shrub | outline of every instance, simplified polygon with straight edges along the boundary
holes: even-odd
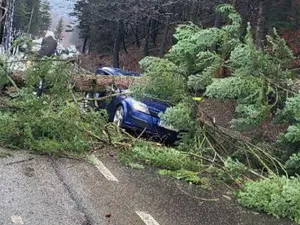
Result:
[[[290,123],[290,125],[285,133],[280,135],[277,143],[281,149],[280,153],[281,157],[284,161],[288,160],[291,155],[295,153],[299,153],[300,143],[300,94],[298,94],[293,97],[287,99],[285,107],[280,113],[279,116],[284,120]]]
[[[296,154],[294,154],[286,161],[285,166],[287,170],[289,173],[290,174],[298,174],[299,176],[300,172],[300,153]]]
[[[18,95],[15,99],[11,99],[8,107],[4,111],[0,112],[0,144],[7,147],[25,149],[39,153],[56,155],[81,154],[91,149],[95,143],[101,139],[104,141],[108,138],[104,135],[103,130],[107,123],[107,116],[105,111],[96,112],[92,110],[83,113],[76,101],[76,94],[73,92],[69,82],[70,69],[65,63],[55,63],[50,60],[34,64],[27,72],[26,86],[19,91]],[[45,79],[47,87],[46,91],[40,98],[33,94],[37,84],[41,78]]]
[[[163,147],[155,146],[151,144],[139,143],[129,151],[124,152],[120,153],[119,157],[120,161],[128,165],[131,163],[138,163],[146,165],[152,165],[159,168],[171,170],[175,170],[174,171],[183,169],[196,172],[200,172],[199,171],[201,167],[201,163],[193,160],[186,155],[179,151],[172,148]]]
[[[180,69],[176,65],[170,61],[166,59],[157,58],[153,57],[145,57],[140,63],[144,74],[139,82],[131,87],[131,91],[133,92],[135,96],[141,98],[145,97],[149,97],[161,99],[175,104],[176,103],[186,96],[187,91],[187,87],[186,80],[180,73]]]
[[[240,204],[244,205],[243,206],[255,209],[259,211],[263,211],[278,218],[280,217],[284,217],[292,219],[297,223],[300,224],[300,181],[299,177],[290,179],[286,177],[273,177],[268,179],[256,181],[251,181],[246,183],[244,189],[238,192],[237,195]]]

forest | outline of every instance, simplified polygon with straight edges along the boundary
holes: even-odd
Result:
[[[219,14],[215,12],[215,8],[218,4],[227,3],[232,5],[241,15],[244,34],[248,22],[250,22],[256,36],[255,40],[257,45],[261,45],[267,33],[275,27],[284,34],[292,30],[296,30],[299,25],[299,2],[290,0],[249,0],[217,1],[193,0],[183,1],[179,0],[165,1],[145,1],[141,0],[107,1],[92,1],[77,1],[73,14],[79,21],[79,26],[82,38],[84,39],[83,52],[88,48],[92,52],[97,52],[102,54],[107,52],[114,53],[114,65],[118,66],[118,53],[122,49],[126,52],[128,47],[134,44],[140,48],[141,57],[151,55],[162,56],[176,40],[172,37],[178,24],[191,22],[204,28],[209,27],[220,27],[224,22]]]
[[[48,1],[36,0],[16,0],[15,5],[14,22],[13,26],[14,30],[33,35],[33,36],[37,36],[41,35],[44,31],[48,30],[51,24],[50,6]]]

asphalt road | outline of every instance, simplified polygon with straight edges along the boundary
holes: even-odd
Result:
[[[106,155],[96,156],[102,161],[96,161],[94,165],[82,161],[67,159],[54,159],[47,157],[32,155],[22,152],[13,152],[13,157],[0,158],[0,224],[6,225],[15,224],[44,225],[182,225],[289,225],[294,223],[286,220],[278,220],[273,217],[249,211],[239,206],[226,190],[219,190],[205,191],[192,185],[169,178],[157,175],[153,169],[135,170],[123,166],[117,163],[114,158]]]

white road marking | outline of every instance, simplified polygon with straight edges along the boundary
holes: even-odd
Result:
[[[106,179],[110,181],[119,182],[117,178],[110,172],[108,168],[106,168],[104,164],[94,155],[91,155],[88,157],[89,159],[103,175]]]
[[[11,219],[14,224],[22,224],[20,225],[24,224],[22,218],[19,216],[14,216],[16,215],[12,216],[11,215]]]
[[[138,211],[136,211],[137,215],[141,218],[146,225],[159,225],[159,224],[151,215],[144,212]]]

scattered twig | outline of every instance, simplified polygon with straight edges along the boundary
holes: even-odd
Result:
[[[34,157],[29,157],[31,158],[23,159],[25,160],[16,161],[5,164],[5,166],[9,166],[12,165],[26,162],[34,160]]]
[[[210,202],[216,202],[220,200],[217,198],[210,199],[198,197],[199,196],[192,195],[186,191],[184,190],[177,184],[177,188],[182,192],[187,195],[198,200]]]
[[[87,100],[90,101],[100,101],[108,99],[114,97],[125,95],[129,95],[132,93],[128,92],[121,92],[123,93],[118,93],[109,95],[99,98],[87,98],[85,97],[81,98],[75,100],[77,101]]]
[[[146,126],[143,131],[141,133],[137,138],[138,139],[140,139],[145,132],[147,128]]]
[[[220,169],[227,173],[227,174],[232,180],[233,181],[241,188],[242,188],[242,186],[230,173],[230,171],[229,171],[223,166],[217,163],[217,162],[202,156],[192,153],[183,153],[189,155],[193,157],[201,159],[210,163],[216,166]]]
[[[105,132],[107,133],[108,139],[110,146],[112,143],[112,141],[109,130],[108,129],[107,124],[104,128]]]

